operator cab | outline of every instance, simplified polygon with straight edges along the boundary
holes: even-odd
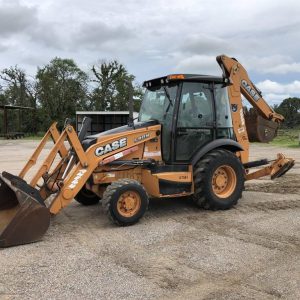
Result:
[[[145,122],[151,120],[157,120],[162,126],[162,140],[163,160],[170,163],[179,162],[190,162],[196,152],[206,144],[216,139],[221,138],[234,139],[227,86],[227,81],[222,77],[186,74],[175,74],[143,82],[143,86],[146,90],[139,114],[139,122]]]

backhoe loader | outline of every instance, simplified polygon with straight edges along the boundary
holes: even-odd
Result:
[[[244,187],[244,181],[269,175],[274,179],[281,176],[294,165],[294,160],[279,153],[274,160],[249,161],[249,141],[268,142],[275,137],[279,124],[285,119],[273,110],[262,97],[261,93],[251,81],[245,69],[236,59],[221,55],[216,58],[224,74],[219,77],[215,76],[184,74],[173,74],[144,82],[145,93],[137,121],[131,122],[127,125],[94,135],[85,136],[91,120],[86,118],[78,135],[70,124],[66,124],[63,130],[60,134],[54,122],[22,170],[17,176],[3,171],[0,177],[0,247],[6,247],[38,241],[48,229],[51,215],[56,215],[74,199],[85,205],[96,204],[101,199],[104,212],[115,224],[122,226],[134,224],[143,216],[147,209],[150,197],[162,198],[190,196],[198,207],[214,210],[225,210],[235,205],[241,197]],[[50,138],[55,144],[32,177],[28,178],[28,172],[38,161],[38,157]],[[250,115],[244,113],[241,95],[245,97],[257,112]]]

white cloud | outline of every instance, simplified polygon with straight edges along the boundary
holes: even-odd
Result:
[[[281,83],[273,81],[267,79],[267,80],[262,81],[257,83],[256,86],[262,91],[264,99],[269,103],[272,104],[279,104],[285,99],[291,97],[299,97],[300,99],[300,81],[296,80],[292,82],[288,83]]]
[[[7,50],[8,48],[8,46],[2,43],[0,43],[0,53]]]
[[[178,61],[178,62],[173,69],[173,70],[177,72],[188,73],[202,74],[211,75],[211,74],[216,75],[222,75],[222,73],[216,61],[216,57],[214,56],[202,55],[194,55],[186,57],[182,57],[178,54],[176,55],[175,56],[175,60]]]
[[[290,57],[286,55],[272,55],[270,56],[246,56],[243,64],[248,66],[247,69],[255,71],[262,74],[279,74],[281,75],[289,73],[300,73],[300,62],[296,62]]]
[[[282,74],[286,74],[292,72],[296,73],[300,73],[300,63],[296,62],[292,62],[294,63],[284,63],[276,65],[265,70],[264,69],[264,73]]]
[[[181,50],[186,54],[189,53],[198,55],[210,53],[215,53],[219,54],[232,52],[234,47],[231,43],[230,39],[222,38],[216,36],[203,33],[199,32],[200,33],[195,33],[187,36],[182,42]]]
[[[292,95],[290,94],[278,94],[271,93],[263,95],[264,99],[266,100],[269,105],[279,104],[285,99],[292,97]]]
[[[285,94],[296,95],[300,96],[300,81],[298,80],[288,83],[285,84],[273,81],[267,79],[263,81],[256,84],[257,87],[263,91],[263,92],[268,93]]]
[[[180,72],[202,73],[221,75],[221,71],[215,60],[216,55],[223,54],[236,57],[250,72],[252,81],[264,80],[267,74],[269,80],[275,80],[277,75],[284,74],[287,81],[298,80],[300,71],[300,41],[299,37],[300,27],[299,17],[300,13],[300,2],[295,0],[276,1],[272,0],[239,0],[223,1],[213,0],[209,1],[201,0],[173,0],[171,4],[163,0],[127,0],[101,1],[63,0],[59,1],[51,0],[0,0],[0,69],[17,64],[31,70],[36,70],[35,62],[48,63],[50,59],[56,56],[73,58],[79,65],[88,65],[100,59],[116,58],[126,65],[131,72],[137,75],[139,81],[175,71]]]
[[[111,43],[115,43],[115,42],[123,44],[130,41],[133,35],[133,33],[125,26],[112,26],[105,23],[101,21],[95,21],[91,22],[87,22],[82,24],[76,34],[74,34],[73,43],[74,41],[74,47],[78,46],[81,47],[85,47],[91,49],[98,49],[105,46],[106,47]]]
[[[0,8],[0,35],[2,38],[11,36],[13,34],[19,33],[25,31],[29,28],[35,25],[37,21],[37,10],[35,7],[31,7],[23,4],[15,0],[10,1],[6,1],[2,3],[0,2],[1,7]]]

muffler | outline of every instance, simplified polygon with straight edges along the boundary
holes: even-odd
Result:
[[[7,247],[30,243],[40,240],[47,230],[50,224],[50,213],[39,193],[39,191],[27,184],[24,180],[19,177],[6,172],[3,172],[0,176],[0,247]]]

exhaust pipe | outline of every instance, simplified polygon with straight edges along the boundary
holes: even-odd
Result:
[[[133,112],[134,108],[133,107],[133,88],[132,81],[130,79],[126,79],[126,83],[128,87],[128,108],[129,112],[128,125],[130,127],[134,127],[134,123]]]
[[[39,193],[39,191],[30,186],[22,179],[4,171],[0,177],[0,248],[30,243],[40,240],[47,230],[50,224],[50,213]]]
[[[81,128],[78,134],[78,138],[81,143],[84,139],[88,131],[91,127],[92,119],[88,117],[84,117]]]

